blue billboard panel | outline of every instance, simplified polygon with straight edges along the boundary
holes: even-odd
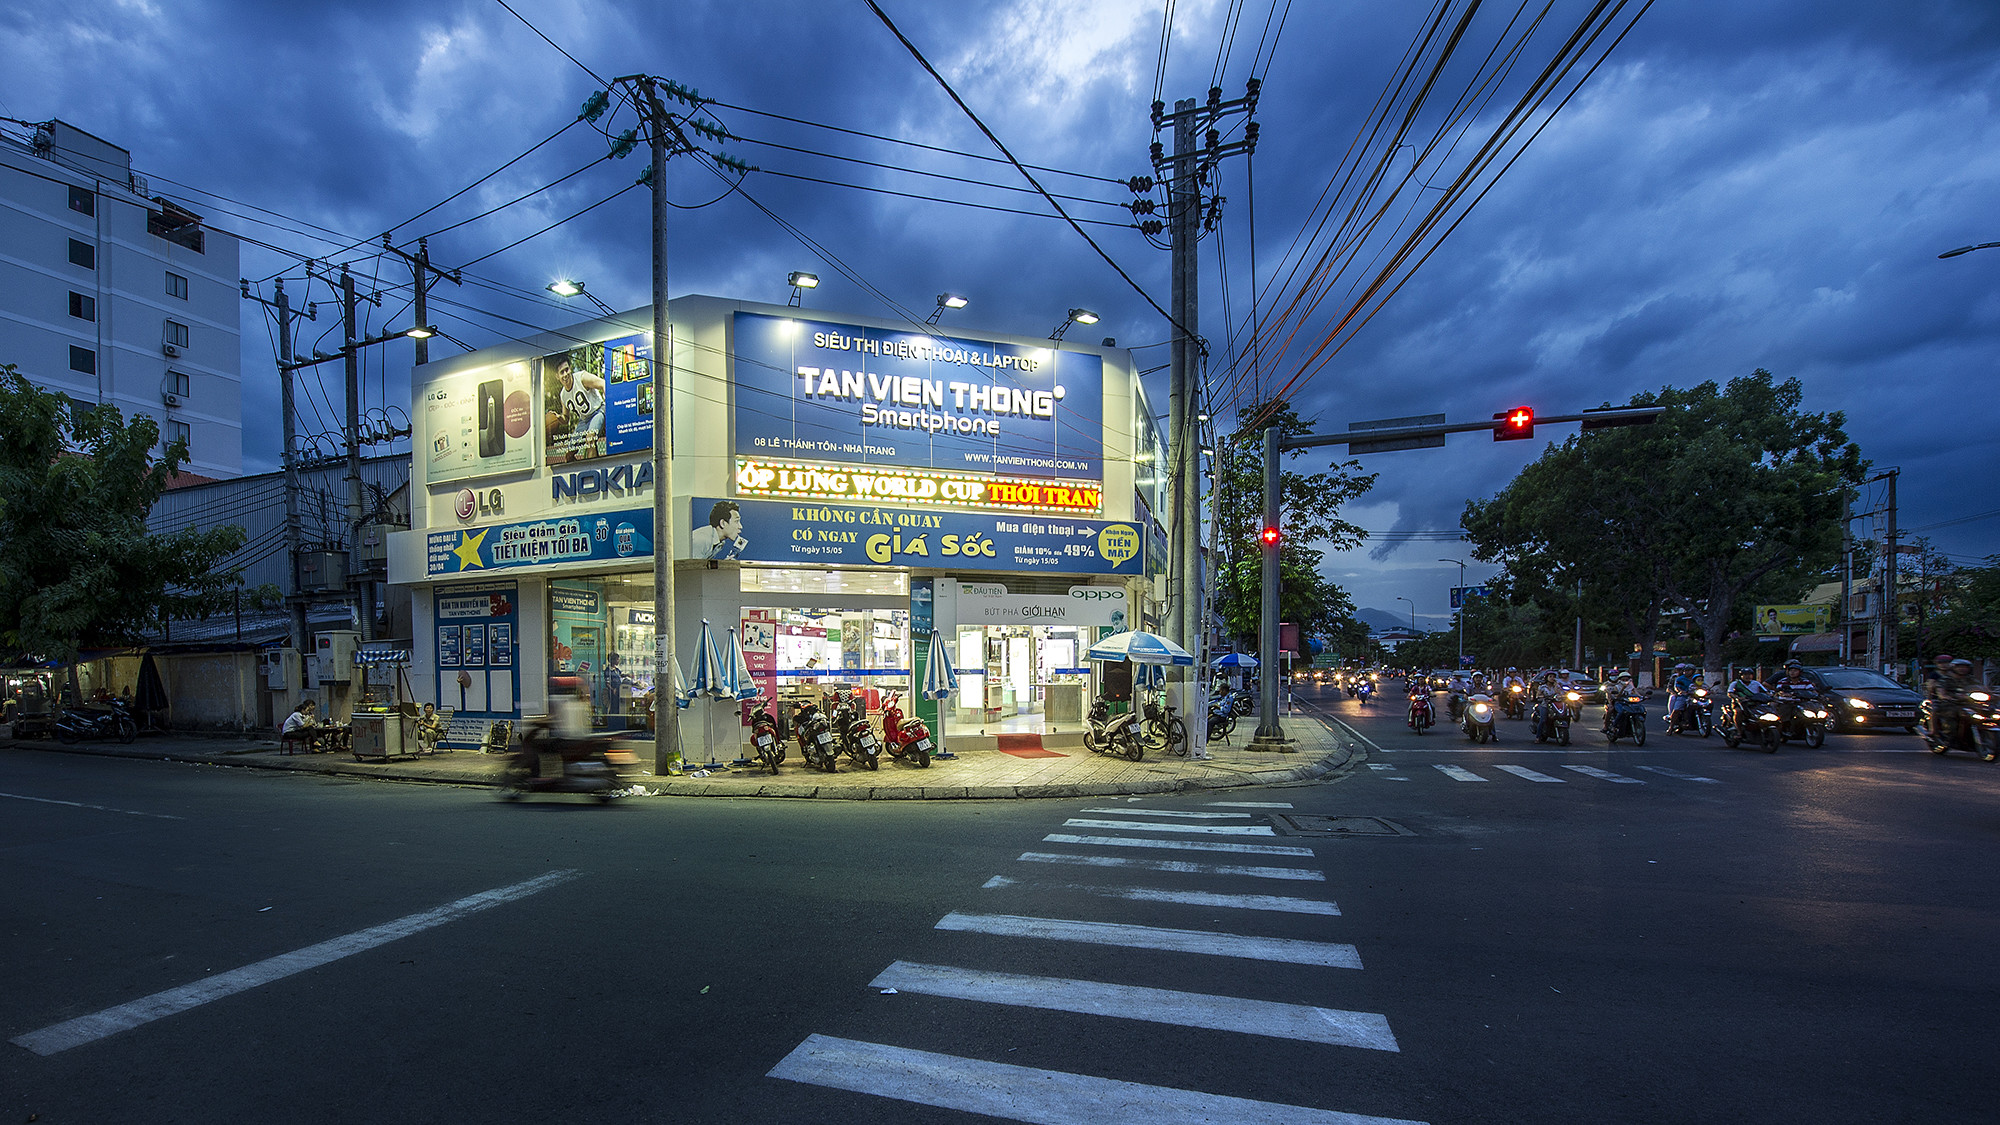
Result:
[[[614,561],[651,557],[653,534],[652,510],[648,508],[556,517],[540,520],[434,532],[426,535],[427,575],[434,576],[577,561]]]
[[[1066,516],[975,513],[961,511],[822,504],[804,501],[693,499],[687,558],[768,563],[880,566],[884,565],[1075,574],[1140,574],[1143,560],[1142,535],[1133,523],[1078,519]]]
[[[550,466],[651,449],[654,395],[650,336],[635,335],[598,343],[586,344],[542,358],[542,380],[546,459]]]
[[[733,323],[735,452],[738,457],[796,459],[1102,481],[1103,474],[1103,360],[1099,355],[1029,346],[958,339],[919,331],[898,331],[738,312]]]

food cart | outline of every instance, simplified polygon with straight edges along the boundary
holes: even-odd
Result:
[[[422,717],[416,704],[410,701],[406,671],[411,658],[408,650],[374,649],[364,647],[356,649],[354,661],[360,680],[360,698],[350,715],[351,752],[357,760],[384,760],[435,752],[435,741],[419,737]]]

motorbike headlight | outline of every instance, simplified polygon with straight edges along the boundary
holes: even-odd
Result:
[[[1523,687],[1517,684],[1510,687],[1510,691],[1517,694],[1523,692]]]
[[[1629,703],[1638,703],[1642,702],[1642,697],[1638,696],[1628,696],[1625,701]]]
[[[1759,721],[1770,722],[1779,721],[1779,716],[1773,712],[1765,712],[1758,716]]]
[[[1990,697],[1989,693],[1985,692],[1970,692],[1967,697],[1974,701],[1983,703],[1989,701]]]
[[[1704,688],[1696,688],[1693,694],[1698,697],[1705,698],[1709,695],[1708,691]]]
[[[1579,693],[1574,691],[1566,692],[1566,697],[1568,701],[1573,702],[1579,701],[1580,697]]]
[[[1872,709],[1872,704],[1865,700],[1853,697],[1849,697],[1845,701],[1850,708],[1862,710]]]

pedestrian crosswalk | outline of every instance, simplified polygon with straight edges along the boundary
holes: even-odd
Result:
[[[1511,763],[1481,763],[1477,768],[1452,764],[1431,763],[1430,776],[1441,775],[1455,782],[1484,783],[1513,779],[1538,784],[1569,784],[1578,780]],[[1553,768],[1579,775],[1583,778],[1614,785],[1647,785],[1647,779],[1585,764],[1565,763]],[[1421,776],[1427,773],[1417,764],[1370,762],[1369,768],[1379,779],[1405,782],[1413,774]],[[1722,785],[1718,779],[1654,765],[1641,765],[1636,768],[1673,781],[1703,785]],[[1490,775],[1480,770],[1493,771]]]
[[[1092,1037],[1118,1035],[1117,1027],[1150,1028],[1148,1045],[1204,1034],[1293,1042],[1305,1050],[1347,1051],[1313,1064],[1328,1102],[1395,1095],[1376,1082],[1341,1083],[1364,1056],[1387,1059],[1402,1052],[1387,1013],[1339,1007],[1345,982],[1364,970],[1362,952],[1341,928],[1346,922],[1313,847],[1277,842],[1268,824],[1254,823],[1289,802],[1212,802],[1204,808],[1081,808],[981,887],[982,899],[945,913],[933,926],[949,956],[893,958],[869,984],[887,1003],[976,1005],[940,1022],[909,1009],[888,1027],[946,1027],[946,1041],[870,1042],[829,1033],[810,1035],[767,1072],[772,1079],[993,1118],[1056,1125],[1193,1125],[1197,1122],[1258,1122],[1273,1125],[1425,1125],[1403,1117],[1356,1112],[1405,1108],[1379,1104],[1342,1108],[1254,1098],[1254,1066],[1235,1088],[1194,1090],[1170,1052],[1137,1051],[1078,1060],[1076,1068],[1021,1065],[1050,1059],[1004,1054],[978,1028],[1046,1027],[1048,1018],[1094,1021]],[[1295,986],[1273,990],[1263,977],[1278,971],[1299,975],[1314,1003],[1301,1003]],[[1298,1089],[1285,1075],[1272,1077],[1277,1088]]]

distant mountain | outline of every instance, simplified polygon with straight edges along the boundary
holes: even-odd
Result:
[[[1396,613],[1391,611],[1372,608],[1363,608],[1356,611],[1355,617],[1373,630],[1378,632],[1393,628],[1408,629],[1410,622],[1409,613]],[[1420,618],[1418,627],[1423,627],[1424,623]]]

